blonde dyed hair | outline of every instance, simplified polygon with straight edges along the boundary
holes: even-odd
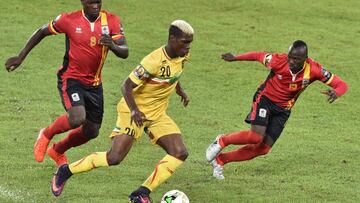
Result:
[[[194,34],[194,30],[190,24],[183,20],[176,20],[172,22],[171,25],[176,27],[181,30],[184,34],[192,35]]]

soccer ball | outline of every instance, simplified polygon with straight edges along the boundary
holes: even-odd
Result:
[[[178,190],[171,190],[164,194],[164,195],[161,200],[161,203],[189,203],[189,200],[185,193],[182,192]]]

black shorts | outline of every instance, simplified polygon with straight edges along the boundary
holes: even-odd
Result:
[[[280,107],[276,105],[269,99],[265,96],[259,96],[259,98],[256,98],[253,104],[252,108],[250,112],[244,122],[250,123],[256,125],[266,126],[266,134],[272,138],[275,143],[280,136],[290,115],[291,111]]]
[[[77,80],[70,78],[68,79],[58,80],[58,88],[61,99],[65,110],[69,110],[72,106],[84,106],[86,111],[86,119],[95,123],[101,124],[103,116],[104,110],[103,94],[103,90],[102,85],[96,86],[86,86],[82,84]]]

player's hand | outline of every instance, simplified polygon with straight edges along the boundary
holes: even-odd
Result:
[[[5,64],[5,67],[8,72],[14,71],[16,68],[20,66],[23,60],[23,59],[20,58],[22,57],[16,56],[14,57],[12,57],[7,60]]]
[[[331,89],[327,90],[323,90],[319,91],[323,94],[324,94],[328,96],[328,99],[326,99],[330,102],[328,103],[332,103],[338,98],[336,94],[335,90]]]
[[[135,123],[137,126],[137,127],[141,127],[143,125],[143,121],[146,120],[145,114],[139,110],[138,109],[132,110],[131,113],[131,126],[134,121]]]
[[[231,62],[232,61],[236,61],[236,57],[231,53],[225,53],[221,55],[221,58],[226,61]]]
[[[182,90],[180,91],[176,91],[176,92],[181,98],[181,102],[182,102],[184,107],[188,107],[187,106],[190,100],[189,99],[186,93]]]
[[[112,38],[110,37],[112,36],[106,35],[102,35],[99,42],[101,43],[99,44],[106,46],[111,49],[115,49],[114,48],[116,45]]]

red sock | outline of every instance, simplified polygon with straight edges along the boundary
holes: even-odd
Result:
[[[228,145],[233,144],[237,145],[250,144],[257,144],[261,142],[262,142],[263,137],[259,134],[253,131],[252,131],[246,130],[248,131],[243,131],[231,133],[227,135],[222,136],[219,140],[219,143],[222,148],[226,147]]]
[[[90,139],[84,135],[82,128],[82,126],[79,127],[70,131],[70,132],[67,137],[66,137],[60,141],[54,144],[54,146],[53,146],[55,151],[61,154],[65,153],[68,149],[81,145],[89,141]]]
[[[248,144],[243,147],[239,149],[224,153],[219,154],[216,158],[216,161],[221,165],[223,165],[230,162],[235,162],[249,160],[261,155],[265,155],[266,154],[270,151],[271,147],[265,144],[261,143],[262,144]]]
[[[66,114],[62,114],[64,115],[59,116],[56,120],[45,129],[44,132],[45,137],[46,137],[50,140],[52,139],[54,135],[62,133],[67,131],[71,129],[73,129],[72,128],[69,123],[68,119],[68,115]]]

